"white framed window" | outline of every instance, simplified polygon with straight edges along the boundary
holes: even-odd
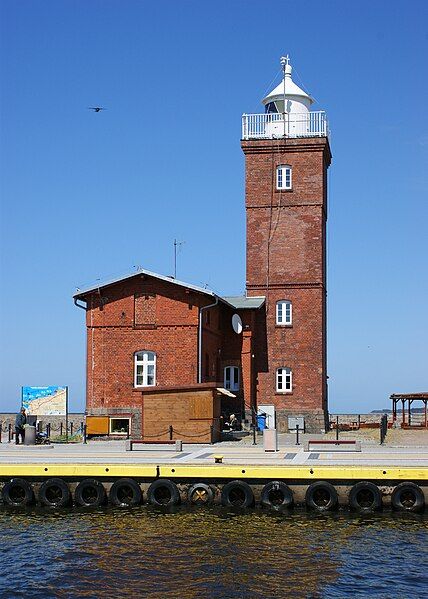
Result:
[[[290,165],[279,165],[276,170],[276,188],[279,190],[288,189],[292,189],[292,169]]]
[[[276,369],[276,391],[279,392],[288,393],[292,392],[292,372],[291,368],[285,367]]]
[[[130,427],[131,422],[131,418],[121,418],[109,417],[109,433],[113,435],[127,435],[130,433],[131,425]]]
[[[233,391],[238,391],[240,387],[239,367],[233,366],[228,366],[224,368],[224,388]]]
[[[289,300],[281,300],[276,303],[276,325],[292,325],[292,302]]]
[[[134,353],[134,387],[153,386],[156,384],[156,353],[149,351],[144,350]]]

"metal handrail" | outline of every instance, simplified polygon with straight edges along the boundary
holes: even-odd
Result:
[[[272,113],[250,114],[243,114],[242,119],[242,139],[272,139],[284,137],[288,138],[313,137],[329,137],[330,133],[329,130],[327,117],[325,111],[314,111],[306,113]]]

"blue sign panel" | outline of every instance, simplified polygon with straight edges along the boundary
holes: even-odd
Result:
[[[28,414],[41,416],[54,415],[67,415],[68,386],[48,386],[46,387],[22,387],[22,405]]]

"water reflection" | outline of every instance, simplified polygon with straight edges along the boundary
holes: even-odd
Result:
[[[18,512],[4,509],[0,511],[1,542],[0,547],[0,564],[3,575],[0,582],[0,596],[63,597],[146,597],[152,599],[185,598],[302,597],[314,599],[328,597],[423,597],[428,587],[428,515],[386,515],[363,517],[342,514],[317,516],[299,512],[279,516],[254,509],[241,513],[220,509],[178,509],[173,512],[159,512],[146,506],[127,512],[110,509],[91,512],[75,510],[56,512],[41,510]]]

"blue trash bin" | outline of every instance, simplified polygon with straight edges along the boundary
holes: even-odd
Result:
[[[258,415],[257,416],[257,427],[259,431],[262,431],[266,429],[266,414],[260,414]]]

